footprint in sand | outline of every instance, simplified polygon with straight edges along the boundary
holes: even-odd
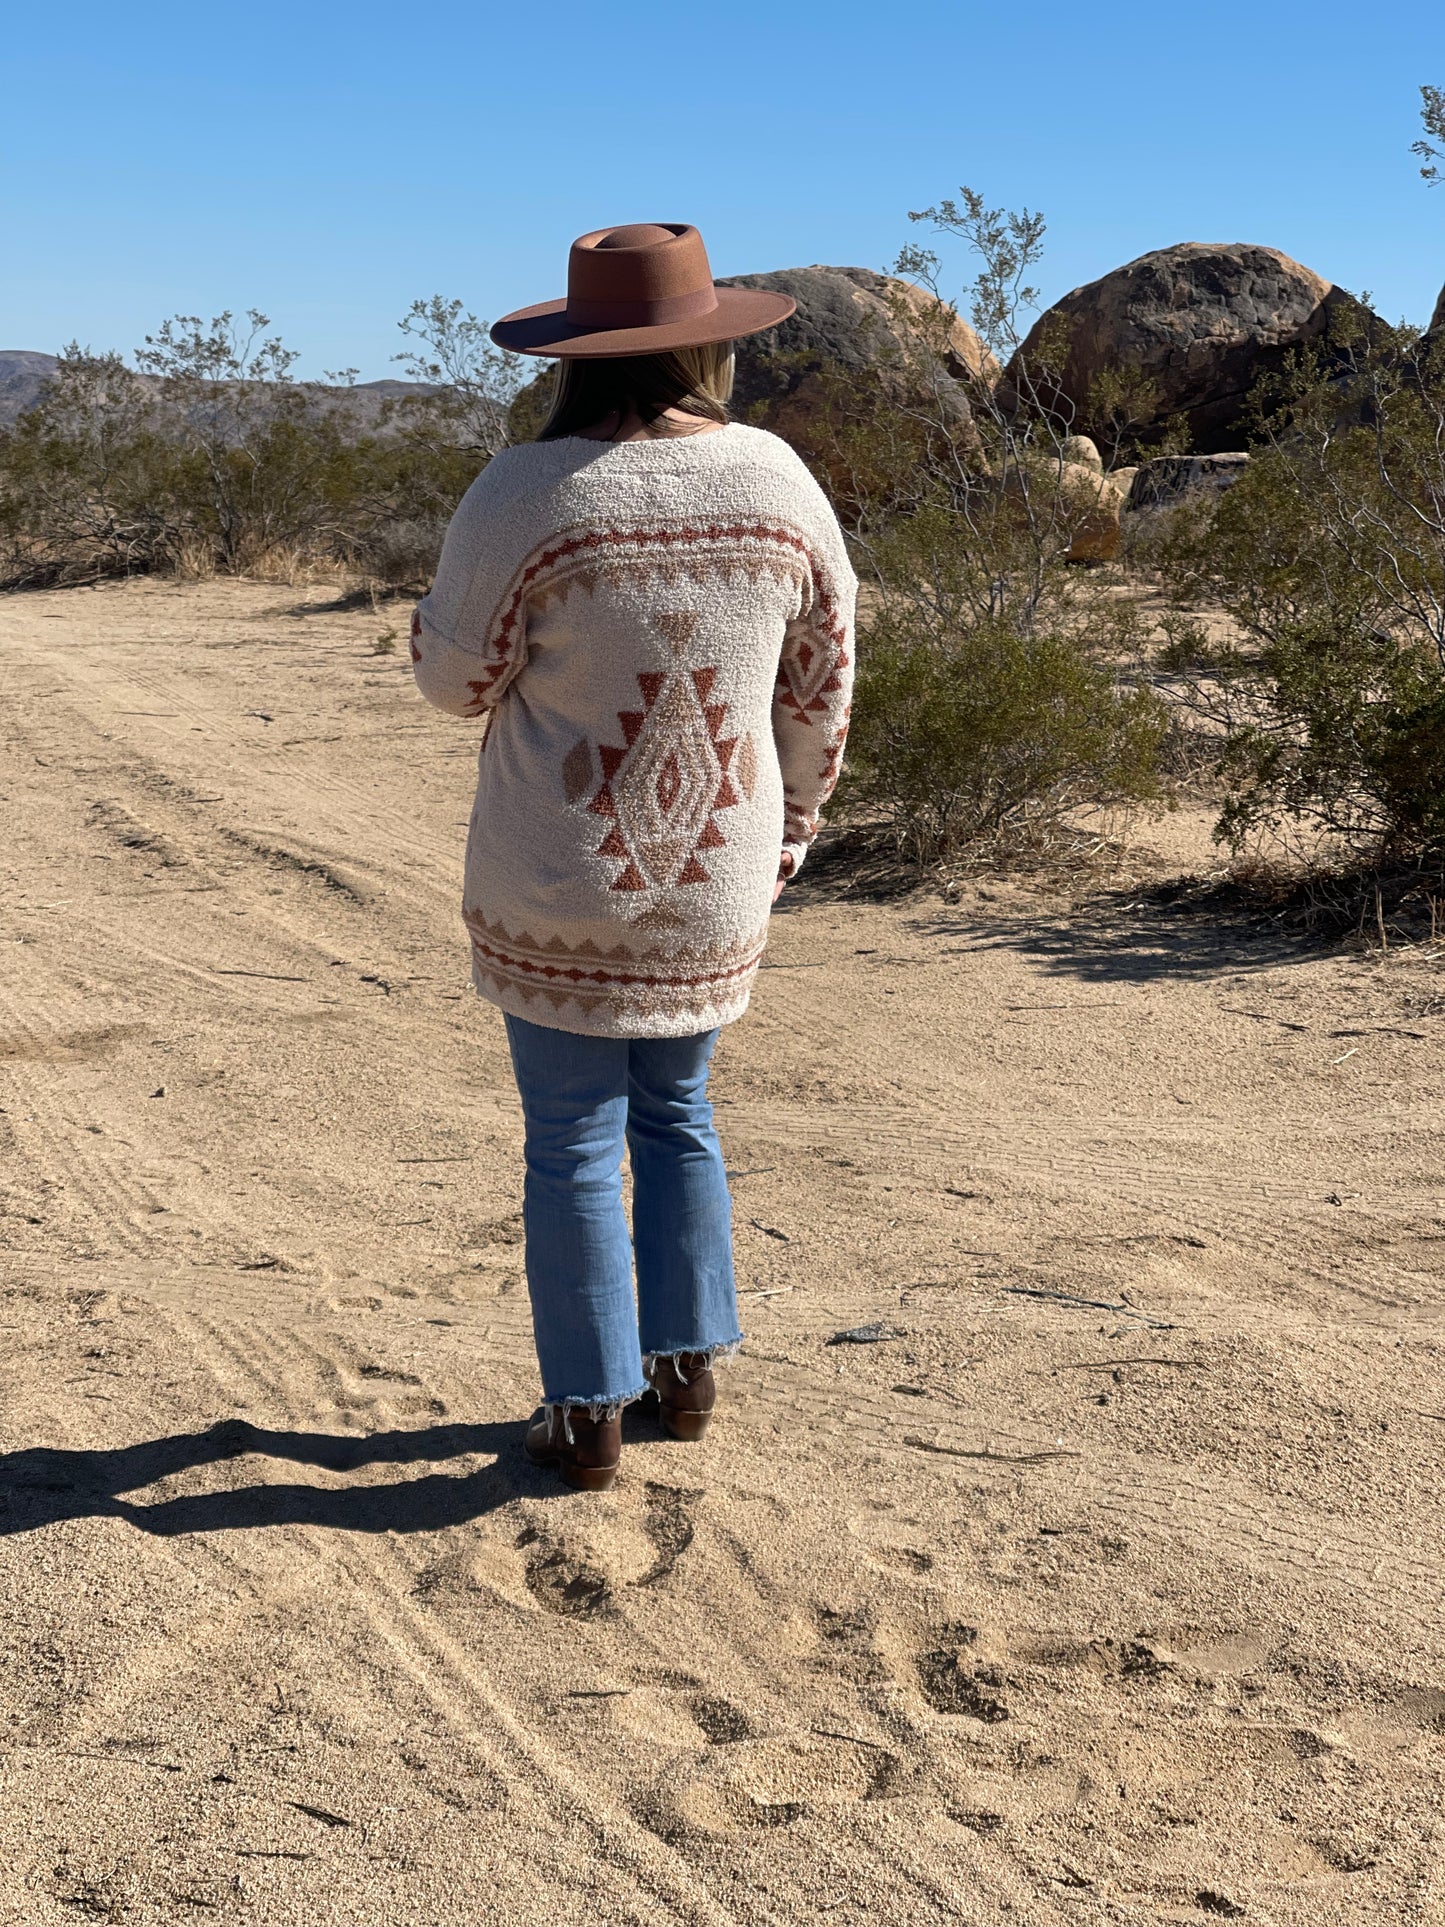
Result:
[[[986,1662],[973,1661],[964,1651],[954,1647],[941,1647],[918,1654],[916,1664],[919,1686],[926,1700],[938,1712],[965,1716],[991,1724],[1010,1718],[1010,1707],[1000,1690],[1006,1682],[1000,1670]]]
[[[670,1487],[656,1482],[648,1482],[644,1489],[645,1506],[642,1525],[656,1551],[656,1558],[652,1568],[635,1582],[640,1586],[656,1585],[672,1572],[682,1554],[692,1543],[695,1531],[695,1511],[704,1494],[699,1490]]]
[[[889,1750],[845,1737],[792,1735],[717,1741],[692,1772],[673,1771],[643,1804],[641,1816],[651,1830],[673,1843],[692,1833],[728,1835],[793,1824],[814,1814],[880,1796],[897,1778],[899,1761]]]
[[[529,1591],[543,1610],[562,1616],[596,1619],[611,1616],[615,1611],[612,1587],[606,1575],[586,1562],[572,1557],[562,1548],[537,1540],[535,1550],[527,1559],[525,1578]]]
[[[910,1577],[919,1577],[932,1571],[936,1563],[934,1554],[896,1539],[877,1536],[881,1531],[888,1531],[888,1525],[869,1514],[849,1520],[849,1532],[861,1542],[865,1556],[875,1568],[890,1573],[901,1573]],[[917,1523],[908,1519],[890,1522],[894,1530]]]
[[[868,1548],[867,1556],[874,1565],[886,1571],[899,1572],[909,1576],[920,1576],[931,1571],[935,1563],[932,1555],[912,1547],[893,1544],[876,1544]]]
[[[736,1744],[754,1738],[754,1729],[752,1723],[741,1709],[724,1699],[700,1693],[692,1702],[690,1710],[695,1723],[711,1745],[719,1746]]]

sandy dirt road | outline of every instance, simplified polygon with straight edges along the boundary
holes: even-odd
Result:
[[[570,1496],[523,1465],[517,1443],[536,1388],[519,1241],[519,1121],[498,1016],[469,992],[457,901],[475,734],[422,707],[400,650],[374,653],[389,618],[277,586],[135,584],[1,602],[0,1313],[0,1921],[38,1927],[80,1919],[399,1927],[1142,1922],[1423,1923],[1445,1921],[1445,1614],[1441,1594],[1445,1409],[1445,1009],[1436,962],[1319,954],[1280,934],[1184,919],[1117,888],[1073,911],[1005,888],[871,908],[789,892],[751,1014],[721,1044],[715,1090],[733,1179],[748,1349],[725,1380],[726,1416],[702,1448],[666,1443],[638,1419],[613,1493]],[[1167,824],[1180,867],[1210,860],[1198,822]],[[828,1342],[876,1322],[878,1343]]]

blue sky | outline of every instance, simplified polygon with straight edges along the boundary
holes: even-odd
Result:
[[[996,204],[1041,208],[1050,225],[1042,288],[1049,299],[1151,248],[1188,238],[1274,244],[1398,317],[1424,321],[1445,278],[1445,188],[1426,189],[1411,156],[1422,82],[1445,86],[1445,19],[1430,5],[1363,9],[1340,0],[1223,0],[1205,11],[1118,0],[1109,8],[1037,0],[1028,8],[930,0],[739,0],[714,8],[625,0],[350,6],[262,0],[234,9],[72,4],[19,10],[5,28],[8,85],[0,155],[6,271],[0,283],[0,347],[54,349],[67,339],[128,350],[166,314],[260,306],[303,356],[302,373],[355,364],[365,380],[395,372],[396,322],[414,296],[457,295],[483,317],[561,293],[571,236],[614,221],[686,219],[702,227],[718,274],[820,262],[885,267],[912,233],[905,215],[968,182]]]

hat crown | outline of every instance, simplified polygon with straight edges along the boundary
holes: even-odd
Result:
[[[607,250],[650,246],[673,240],[676,230],[656,224],[634,224],[616,228],[602,233],[595,243],[596,248]]]
[[[573,326],[620,328],[652,326],[697,318],[716,310],[718,303],[705,247],[698,229],[686,224],[633,224],[593,231],[576,239],[570,251],[566,319]]]
[[[632,223],[601,228],[577,238],[570,250],[566,299],[539,303],[504,316],[491,326],[491,339],[509,351],[570,357],[614,357],[646,355],[723,342],[773,327],[795,312],[793,297],[769,290],[715,285],[702,237],[695,227],[680,223]]]

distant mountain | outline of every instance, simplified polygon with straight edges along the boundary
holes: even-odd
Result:
[[[36,351],[14,350],[0,350],[0,428],[9,427],[35,403],[45,382],[58,362],[56,356]]]
[[[37,351],[0,350],[0,430],[11,427],[36,403],[47,380],[57,365],[57,356]],[[428,385],[394,379],[382,379],[345,389],[318,384],[330,393],[347,394],[355,400],[359,422],[369,427],[375,423],[386,401],[426,392]]]

